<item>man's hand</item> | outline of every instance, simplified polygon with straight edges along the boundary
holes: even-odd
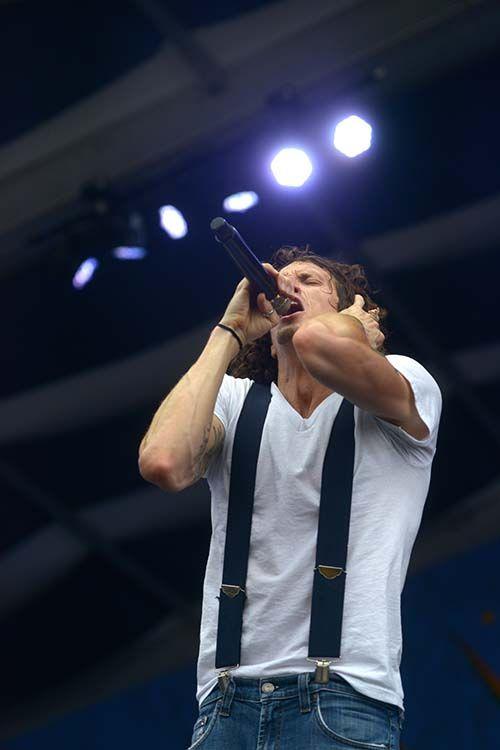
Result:
[[[368,311],[364,310],[365,301],[362,295],[356,293],[354,304],[338,313],[341,315],[347,315],[356,318],[362,325],[371,348],[376,351],[382,346],[385,339],[384,334],[380,331],[379,324],[379,315],[378,308]]]

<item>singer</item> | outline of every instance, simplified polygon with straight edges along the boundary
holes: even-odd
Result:
[[[293,301],[288,315],[280,317],[254,283],[243,278],[199,357],[159,407],[139,448],[140,475],[169,492],[179,492],[204,477],[209,483],[212,506],[212,536],[204,584],[198,672],[199,715],[192,732],[191,747],[207,750],[339,750],[381,748],[398,750],[404,717],[403,690],[399,671],[402,649],[400,599],[429,487],[442,406],[441,392],[435,380],[419,362],[405,355],[386,353],[384,320],[388,313],[373,301],[363,268],[318,255],[308,247],[282,246],[263,267],[274,279],[279,293]]]

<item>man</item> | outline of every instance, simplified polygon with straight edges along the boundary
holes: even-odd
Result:
[[[385,355],[380,321],[385,315],[370,298],[362,267],[338,263],[312,253],[309,248],[283,247],[263,266],[275,279],[279,292],[293,300],[297,311],[280,318],[246,279],[242,280],[201,355],[161,405],[140,447],[141,475],[169,491],[179,491],[205,476],[212,494],[212,537],[205,578],[198,669],[199,716],[193,731],[191,748],[285,748],[289,750],[315,748],[398,748],[404,712],[399,666],[402,648],[400,613],[400,596],[428,490],[441,410],[441,394],[435,380],[416,360],[400,355]],[[329,642],[326,674],[311,647],[313,622],[336,625],[324,598],[317,614],[311,609],[319,566],[314,564],[323,504],[334,511],[345,502],[349,520],[346,564],[331,568],[346,587],[340,600],[341,654]],[[236,525],[241,522],[242,489],[251,481],[253,470],[238,467],[234,442],[245,439],[237,430],[253,386],[266,383],[270,391],[252,488],[251,533],[244,578],[236,587],[222,577],[231,565],[231,547],[236,531],[227,532],[232,482],[238,477],[240,495],[231,501]],[[352,489],[342,495],[335,484],[325,486],[327,457],[341,456],[350,433],[333,430],[347,406],[351,408],[354,438],[350,466],[338,459],[350,476]],[[241,633],[228,626],[233,598],[244,597]],[[236,639],[242,654],[236,665],[220,657]],[[334,513],[331,539],[337,533]]]

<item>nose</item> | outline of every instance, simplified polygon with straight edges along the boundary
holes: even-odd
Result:
[[[284,287],[287,293],[293,296],[300,296],[300,287],[297,283],[293,278],[289,276],[285,276],[284,279],[285,280]]]

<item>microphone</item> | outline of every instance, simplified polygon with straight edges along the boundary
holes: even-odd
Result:
[[[222,244],[247,279],[253,282],[259,292],[263,292],[276,312],[281,316],[287,313],[292,303],[290,299],[279,294],[275,279],[267,273],[262,264],[250,249],[236,229],[221,217],[216,217],[210,222],[210,227],[214,233],[216,240]]]

